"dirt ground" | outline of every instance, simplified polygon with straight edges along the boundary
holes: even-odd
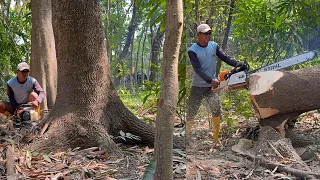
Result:
[[[253,119],[237,122],[238,129],[234,131],[222,124],[221,136],[218,143],[213,143],[212,138],[212,133],[210,130],[208,121],[202,119],[198,119],[197,124],[193,126],[192,133],[192,142],[191,147],[187,148],[187,171],[186,176],[188,180],[213,179],[251,179],[255,180],[266,179],[299,179],[290,174],[275,171],[278,169],[268,169],[258,164],[253,160],[232,150],[232,147],[238,144],[241,139],[252,136],[252,146],[254,146],[257,137],[253,138],[252,133],[258,134],[255,129],[255,128],[258,123],[256,119]],[[314,156],[309,159],[305,160],[312,172],[320,173],[320,113],[313,111],[301,116],[301,120],[296,125],[296,130],[304,134],[318,138],[318,142],[310,147],[299,148],[298,152],[307,148],[311,148]]]
[[[38,132],[36,124],[26,126],[29,130],[19,127],[14,127],[11,121],[7,118],[3,118],[0,122],[0,152],[1,158],[0,169],[1,175],[0,179],[9,179],[8,172],[17,179],[42,179],[46,180],[69,179],[79,180],[88,179],[104,179],[111,180],[116,179],[129,180],[147,178],[148,174],[154,173],[154,167],[152,167],[153,149],[143,146],[119,144],[123,152],[124,157],[112,157],[98,147],[93,147],[85,150],[73,149],[66,152],[61,152],[46,154],[40,154],[37,152],[21,151],[21,143],[30,140],[30,137]],[[192,143],[187,150],[181,149],[174,150],[174,179],[180,180],[185,179],[192,180],[213,179],[298,179],[291,175],[275,171],[278,169],[268,169],[259,165],[253,160],[232,150],[234,145],[238,144],[241,139],[250,136],[254,146],[255,140],[254,138],[257,133],[254,128],[257,123],[256,119],[244,120],[239,120],[232,129],[222,122],[219,143],[213,143],[212,138],[212,133],[209,127],[209,123],[206,119],[198,118],[192,130]],[[320,112],[314,111],[305,114],[296,125],[296,129],[306,134],[316,137],[320,140]],[[305,161],[313,172],[320,173],[320,142],[311,147],[314,157]],[[184,127],[175,128],[175,135],[184,136]]]

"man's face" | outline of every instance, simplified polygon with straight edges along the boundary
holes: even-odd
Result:
[[[24,69],[26,70],[20,71],[18,69],[18,78],[20,82],[22,82],[26,81],[27,78],[29,74],[29,70],[28,69]]]
[[[206,33],[199,32],[198,37],[200,42],[208,43],[209,42],[211,38],[211,34],[212,32],[211,31],[207,31]]]

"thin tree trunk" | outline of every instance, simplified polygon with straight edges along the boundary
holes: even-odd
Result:
[[[178,98],[178,69],[179,51],[180,47],[183,24],[183,13],[182,0],[167,0],[166,5],[166,26],[164,48],[164,56],[162,66],[162,77],[161,92],[158,107],[156,121],[156,132],[155,147],[156,169],[154,179],[157,180],[168,180],[173,179],[173,128],[174,120],[176,113],[176,106]]]
[[[47,96],[41,105],[41,109],[52,109],[55,102],[57,87],[57,63],[56,56],[55,43],[52,25],[52,21],[51,0],[32,0],[32,21],[31,54],[31,76],[37,79],[39,83],[45,91]]]
[[[151,59],[150,76],[149,80],[153,82],[156,82],[158,79],[158,69],[160,54],[162,41],[164,34],[165,33],[160,31],[160,25],[157,29],[157,31],[153,39],[151,47]]]
[[[144,31],[143,30],[141,36],[139,40],[137,53],[136,58],[135,70],[134,77],[135,81],[136,89],[138,88],[138,67],[140,52],[140,47],[143,36]]]
[[[132,17],[128,27],[128,30],[125,42],[125,44],[120,54],[119,59],[119,64],[121,64],[124,72],[124,60],[127,58],[130,46],[132,42],[133,36],[134,38],[134,33],[138,25],[137,20],[137,13],[139,9],[140,8],[136,5],[136,1],[134,0],[133,1],[133,8]],[[124,76],[123,72],[119,78],[122,79]]]
[[[222,48],[225,52],[227,45],[227,43],[228,39],[231,26],[232,19],[232,15],[234,10],[234,6],[235,0],[231,0],[230,7],[229,15],[228,18],[227,27],[226,27],[224,36],[222,44]],[[219,60],[217,61],[216,70],[216,74],[218,75],[220,74],[221,64],[221,60]]]
[[[201,24],[200,13],[199,9],[200,5],[200,0],[195,0],[195,12],[196,18],[195,16],[197,25],[200,25]]]
[[[130,56],[129,69],[129,77],[128,75],[129,79],[129,86],[131,90],[133,89],[132,85],[133,87],[132,77],[134,73],[133,68],[133,51],[134,37],[132,39],[131,45],[132,44],[130,52]]]
[[[213,27],[213,18],[212,18],[214,15],[216,8],[217,7],[213,4],[215,4],[215,0],[213,0],[209,3],[212,4],[209,14],[208,21],[207,19],[207,24],[211,27]]]
[[[145,79],[144,76],[145,72],[144,74],[144,61],[145,47],[146,35],[145,33],[144,37],[142,51],[141,66],[141,77],[142,75],[141,79],[141,83],[143,84]]]
[[[111,56],[110,51],[110,45],[108,33],[109,24],[109,20],[110,6],[110,1],[108,0],[106,0],[105,5],[106,10],[105,17],[105,31],[106,45],[108,57],[110,57]]]

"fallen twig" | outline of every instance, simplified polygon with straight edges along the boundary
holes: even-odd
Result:
[[[257,161],[260,165],[264,166],[271,170],[274,170],[276,167],[278,172],[284,172],[295,175],[297,177],[311,179],[319,179],[320,177],[320,173],[317,173],[309,171],[305,171],[293,168],[287,166],[282,164],[278,164],[268,160],[262,157],[253,156],[248,154],[247,154],[252,160],[257,159],[259,159],[259,161]]]

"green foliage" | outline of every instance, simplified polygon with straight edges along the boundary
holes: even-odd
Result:
[[[138,92],[133,93],[128,90],[124,88],[121,88],[117,90],[119,96],[122,101],[130,111],[136,115],[138,115],[138,110],[142,108],[143,108],[142,97],[143,99],[144,94],[138,91]]]
[[[227,123],[229,126],[233,126],[233,120],[239,120],[241,116],[242,117],[249,119],[250,117],[254,117],[255,115],[250,98],[249,99],[249,94],[247,90],[238,90],[240,91],[235,91],[228,93],[222,95],[221,99],[221,103],[223,110],[224,114],[223,115],[223,119],[226,119]]]
[[[316,38],[317,34],[314,34],[315,30],[315,27],[319,26],[319,18],[320,18],[315,1],[293,0],[268,1],[248,0],[242,0],[236,2],[237,11],[234,15],[235,19],[233,22],[234,27],[234,31],[232,32],[234,40],[237,41],[241,50],[241,54],[245,56],[249,59],[261,65],[265,65],[279,60],[285,57],[292,56],[303,51],[311,38]]]
[[[146,94],[143,99],[143,101],[144,105],[147,101],[149,98],[149,102],[157,104],[158,100],[160,96],[160,89],[161,87],[159,82],[155,82],[147,81],[144,83],[144,85],[146,88],[147,89]],[[150,101],[150,97],[152,98]]]
[[[29,59],[30,55],[30,46],[31,28],[30,30],[31,24],[31,14],[30,9],[25,3],[21,6],[14,6],[9,9],[8,14],[3,13],[4,11],[0,14],[0,19],[1,23],[0,28],[0,68],[1,72],[16,71],[16,65],[22,61],[22,59]],[[4,4],[1,4],[2,9],[6,7],[6,6],[3,7]]]
[[[0,1],[0,8],[1,11],[0,16],[0,99],[5,101],[6,95],[6,82],[15,75],[16,69],[17,64],[21,62],[24,59],[29,60],[30,55],[30,51],[31,25],[31,21],[30,2],[23,2],[24,4],[19,5],[15,4],[7,9],[7,1]]]

